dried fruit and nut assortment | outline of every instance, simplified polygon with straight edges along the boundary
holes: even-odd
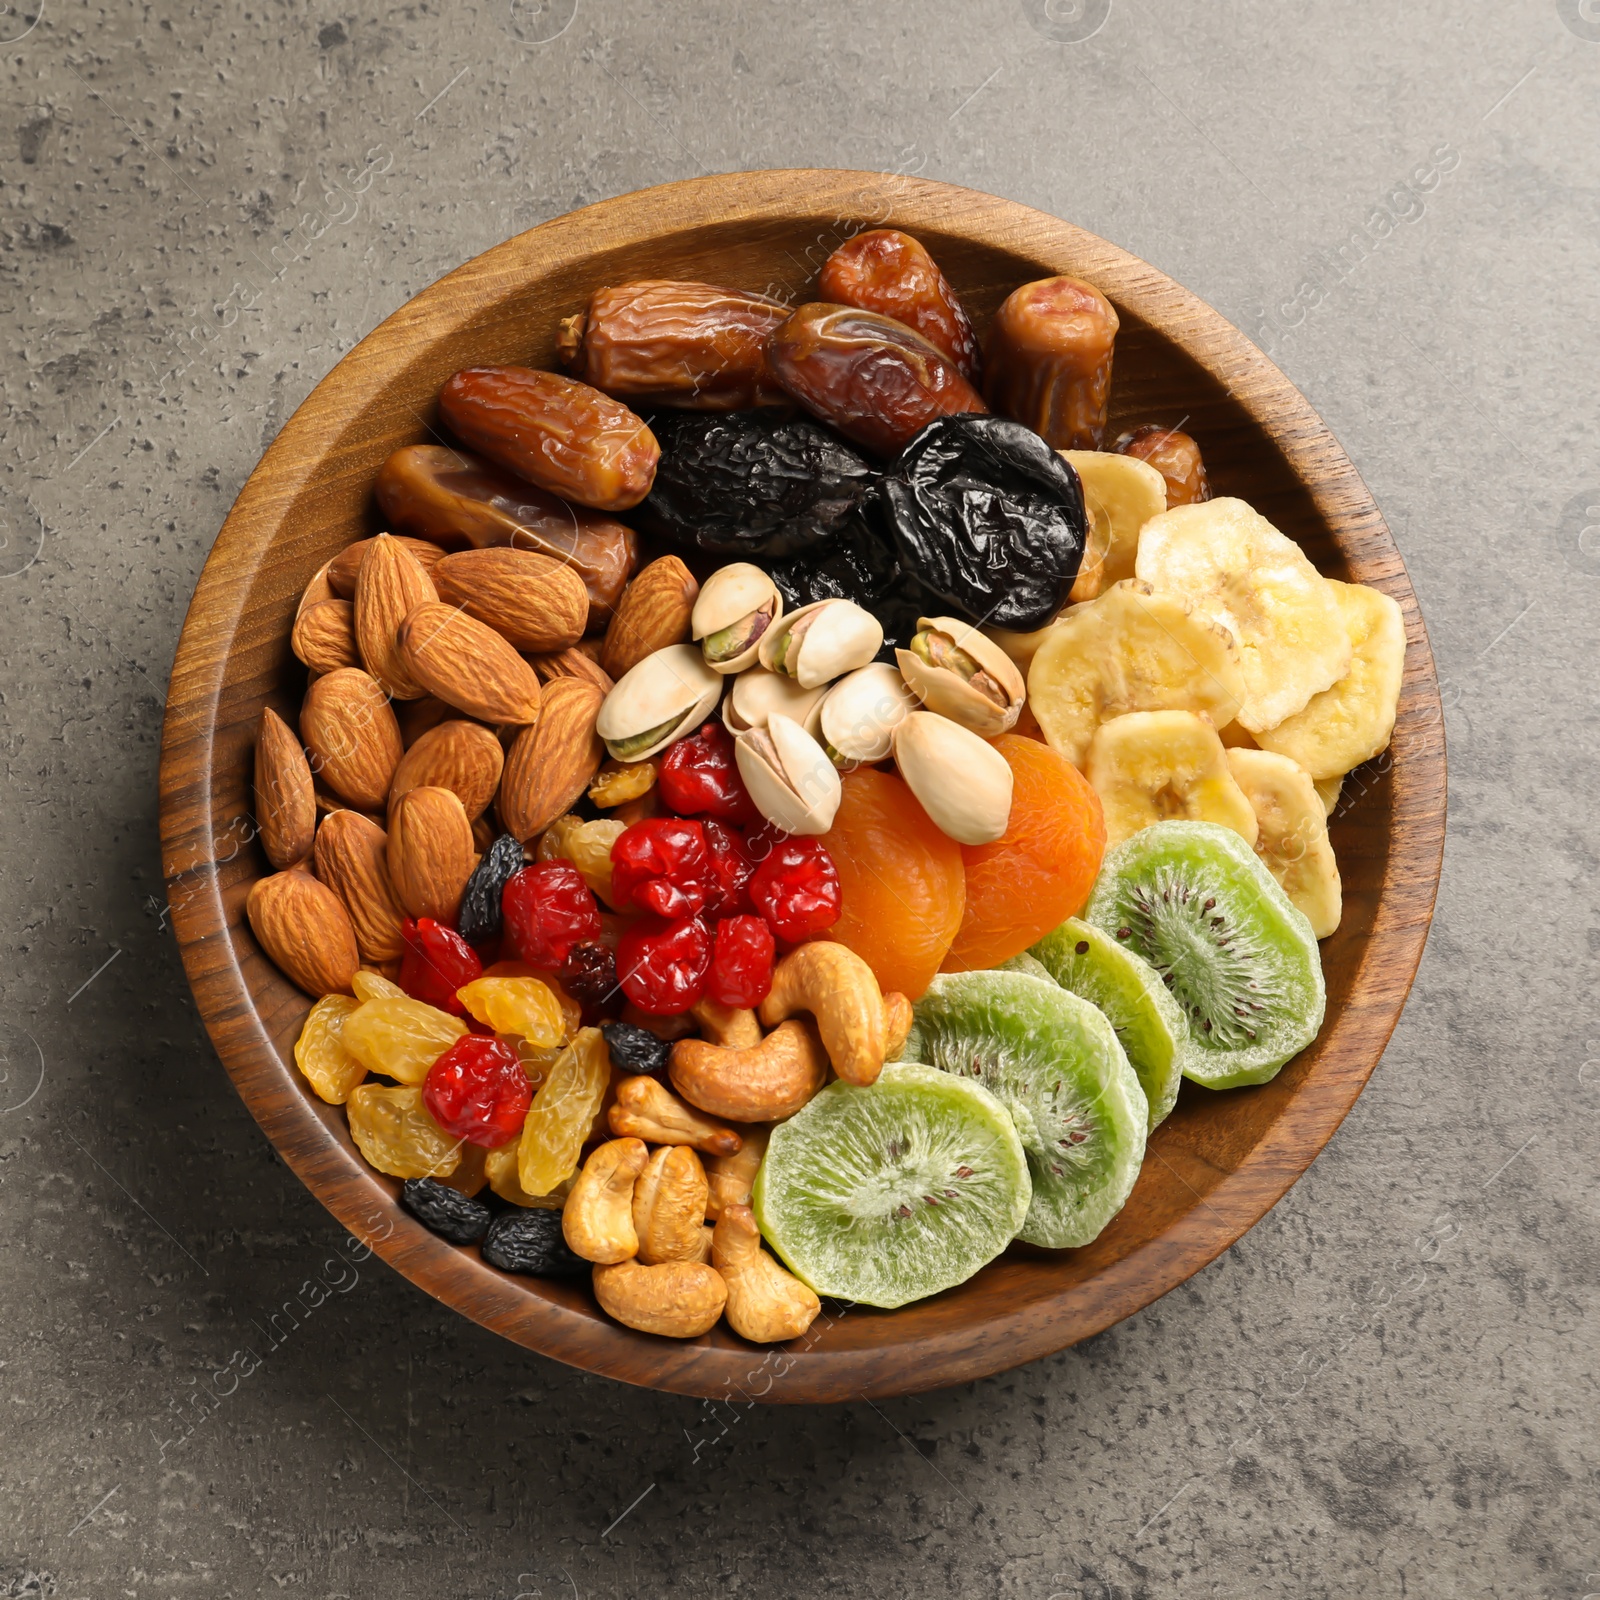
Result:
[[[1296,545],[1239,498],[1213,498],[1196,440],[1158,421],[1105,437],[1117,314],[1098,289],[1066,276],[1021,285],[1002,304],[982,349],[959,298],[918,241],[881,229],[842,245],[821,273],[822,301],[797,307],[699,282],[647,281],[602,288],[560,328],[561,372],[486,367],[456,373],[440,395],[440,417],[462,447],[409,446],[383,464],[374,491],[387,531],[349,546],[308,584],[292,641],[310,676],[296,729],[266,710],[256,744],[256,814],[273,873],[251,889],[248,918],[266,954],[315,1000],[294,1052],[300,1071],[423,1225],[505,1271],[588,1279],[603,1310],[634,1329],[692,1338],[721,1319],[756,1342],[799,1336],[827,1296],[891,1308],[961,1283],[1016,1239],[1057,1250],[1088,1244],[1121,1208],[1183,1077],[1212,1090],[1263,1082],[1316,1036],[1325,1006],[1318,943],[1340,922],[1340,882],[1326,824],[1345,774],[1387,746],[1406,645],[1398,606],[1376,590],[1323,579]]]

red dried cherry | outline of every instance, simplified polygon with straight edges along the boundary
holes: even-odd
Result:
[[[753,1008],[763,1001],[771,989],[775,952],[773,931],[761,917],[741,915],[723,919],[716,924],[712,963],[706,989],[707,997],[721,1005],[741,1009]]]
[[[465,1016],[465,1007],[456,999],[456,990],[480,977],[483,969],[480,957],[458,933],[430,918],[413,919],[408,917],[402,922],[402,936],[405,947],[398,984],[411,997],[454,1015]]]
[[[423,1105],[444,1131],[452,1136],[492,1150],[520,1136],[531,1099],[532,1087],[515,1049],[502,1039],[471,1034],[457,1040],[431,1067],[423,1084]]]
[[[635,823],[618,836],[611,850],[613,903],[620,909],[633,904],[668,920],[695,916],[705,907],[716,885],[701,823],[676,817],[661,817]]]
[[[642,1012],[654,1015],[674,1015],[687,1010],[703,996],[712,960],[712,937],[701,922],[690,919],[671,921],[647,916],[628,929],[619,940],[616,961],[621,988]]]
[[[502,898],[503,929],[518,960],[535,969],[553,970],[561,968],[574,944],[599,938],[602,928],[597,901],[577,869],[569,862],[556,860],[523,867],[506,882]]]
[[[751,909],[748,893],[748,883],[755,866],[743,836],[736,830],[721,822],[707,819],[702,825],[714,887],[707,904],[708,914],[725,917],[746,913]]]
[[[736,766],[734,739],[720,721],[712,720],[703,725],[698,732],[671,745],[658,764],[658,789],[668,808],[681,815],[702,814],[729,822],[742,823],[755,820],[758,814]]]
[[[795,943],[831,926],[839,919],[842,897],[839,877],[827,849],[816,839],[794,837],[775,844],[756,869],[749,883],[750,898],[779,938]]]

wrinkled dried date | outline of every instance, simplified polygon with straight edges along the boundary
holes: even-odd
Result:
[[[790,312],[787,306],[766,297],[692,281],[646,280],[596,290],[586,311],[563,321],[557,344],[562,365],[572,376],[611,395],[641,404],[720,412],[785,401],[785,395],[767,371],[764,354],[765,341]]]
[[[466,445],[549,492],[600,511],[622,511],[637,505],[648,493],[660,450],[648,427],[628,407],[590,386],[554,373],[519,367],[484,367],[459,371],[447,381],[439,397],[440,416]]]
[[[1188,433],[1154,424],[1146,424],[1120,436],[1114,450],[1142,460],[1160,472],[1166,484],[1167,509],[1210,499],[1209,481],[1197,442]]]
[[[848,306],[815,303],[802,306],[775,331],[767,347],[768,364],[780,383],[803,406],[853,440],[882,455],[891,457],[936,416],[987,412],[988,406],[952,361],[937,346],[893,318]]]

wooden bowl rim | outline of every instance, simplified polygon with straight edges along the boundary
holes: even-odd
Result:
[[[1398,1019],[1423,951],[1443,857],[1445,766],[1438,679],[1406,568],[1368,491],[1321,419],[1273,362],[1214,310],[1152,267],[1094,235],[1026,206],[948,184],[871,172],[794,169],[726,174],[655,186],[565,214],[487,251],[420,292],[347,353],[302,403],[257,464],[224,523],[194,592],[176,654],[163,733],[160,809],[164,868],[181,955],[206,1027],[242,1099],[293,1170],[350,1232],[424,1290],[488,1328],[561,1361],[625,1381],[695,1396],[812,1403],[920,1392],[990,1375],[1063,1349],[1141,1309],[1209,1263],[1267,1212],[1330,1139],[1372,1072]],[[959,1326],[896,1339],[892,1316],[874,1347],[764,1352],[719,1329],[704,1341],[667,1341],[621,1328],[559,1289],[508,1277],[423,1229],[393,1203],[393,1188],[334,1135],[300,1092],[285,1094],[291,1073],[261,1019],[235,949],[215,844],[214,739],[228,661],[245,619],[239,570],[260,571],[297,497],[338,452],[343,428],[375,406],[422,345],[457,334],[542,271],[642,239],[729,226],[783,229],[805,214],[944,233],[1082,274],[1224,383],[1304,484],[1356,579],[1380,587],[1402,603],[1408,628],[1407,672],[1392,750],[1393,817],[1383,891],[1347,1004],[1325,1024],[1320,1061],[1242,1162],[1178,1219],[1089,1280],[1018,1313],[995,1307],[979,1327]]]

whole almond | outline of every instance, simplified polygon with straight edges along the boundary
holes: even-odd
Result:
[[[313,777],[305,753],[295,735],[275,712],[268,708],[262,710],[255,746],[254,796],[256,821],[264,851],[273,867],[283,870],[305,860],[311,852],[316,825],[316,808]]]
[[[536,674],[511,645],[494,630],[453,606],[433,601],[415,607],[399,628],[399,645],[410,675],[431,694],[484,723],[522,725],[536,721],[541,697]]]
[[[359,669],[345,667],[318,678],[309,688],[301,711],[300,731],[312,758],[313,771],[354,809],[382,814],[392,778],[403,751],[397,723],[385,692],[373,678]]]
[[[575,569],[555,559],[529,551],[509,548],[492,548],[447,554],[431,573],[440,599],[459,606],[497,631],[521,651],[555,651],[576,643],[583,635],[589,610],[587,590]]]
[[[455,709],[433,696],[427,695],[420,699],[397,704],[395,708],[404,746],[408,749],[425,733],[442,722],[456,716]]]
[[[256,938],[275,965],[299,987],[314,996],[351,992],[351,982],[361,963],[356,938],[348,912],[337,894],[306,871],[290,870],[257,880],[246,899],[246,914]]]
[[[400,798],[390,818],[387,853],[390,880],[403,910],[414,918],[428,917],[454,927],[461,897],[476,860],[471,824],[458,797],[448,789],[431,786],[413,789]]]
[[[354,629],[354,609],[351,602],[330,597],[307,606],[297,616],[291,636],[291,645],[295,655],[309,668],[320,674],[346,667],[361,666],[361,661]]]
[[[608,627],[599,665],[615,681],[654,651],[688,640],[690,633],[690,617],[700,588],[686,565],[677,557],[669,554],[650,563],[641,570],[625,590]]]
[[[559,678],[547,685],[538,722],[519,731],[507,756],[497,803],[499,818],[507,830],[526,843],[570,808],[598,769],[605,752],[594,728],[604,693],[593,684],[579,678]]]
[[[327,581],[334,596],[354,600],[360,567],[367,549],[374,541],[369,538],[351,544],[329,563],[326,569]],[[442,547],[431,542],[401,535],[390,535],[416,559],[427,573],[445,554]]]
[[[312,605],[334,597],[334,591],[328,576],[331,561],[319,568],[302,592],[297,604],[296,619]]]
[[[470,821],[484,812],[500,783],[504,758],[501,744],[495,733],[481,724],[458,719],[445,721],[417,739],[402,757],[392,780],[389,797],[390,810],[404,794],[418,787],[439,787],[451,790],[460,800]]]
[[[430,577],[400,541],[384,533],[368,543],[358,575],[354,605],[354,623],[356,639],[365,669],[397,700],[421,699],[424,691],[411,674],[397,644],[397,631],[407,615],[418,606],[439,598]]]
[[[337,892],[350,917],[362,960],[373,963],[399,959],[405,951],[400,928],[404,914],[394,895],[387,867],[387,833],[360,813],[346,809],[333,812],[323,822],[316,835],[314,859],[318,878]]]
[[[594,656],[579,645],[558,652],[530,655],[528,659],[542,685],[563,677],[581,678],[594,684],[606,695],[614,685],[611,678],[599,665]]]

